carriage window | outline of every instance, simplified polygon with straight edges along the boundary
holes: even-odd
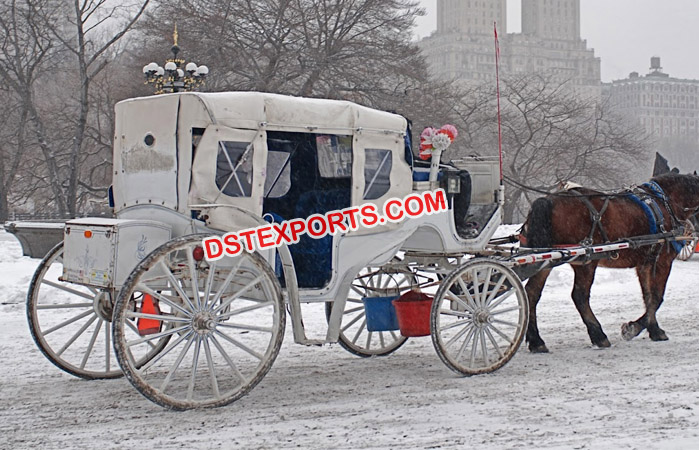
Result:
[[[264,193],[264,198],[278,198],[284,196],[289,190],[291,186],[291,174],[290,155],[288,152],[268,151],[267,166]]]
[[[351,178],[352,152],[352,136],[322,135],[316,137],[316,143],[318,158],[318,165],[321,176],[325,178]]]
[[[387,193],[390,188],[390,176],[392,165],[391,151],[382,149],[366,149],[365,154],[365,165],[364,174],[365,182],[364,199],[369,200],[378,199]]]
[[[233,197],[251,197],[253,169],[253,144],[246,142],[224,141],[219,141],[219,145],[216,166],[216,184],[223,194]]]

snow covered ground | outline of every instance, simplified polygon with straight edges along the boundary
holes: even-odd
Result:
[[[491,448],[620,448],[699,449],[699,257],[675,263],[659,320],[671,340],[658,343],[650,341],[645,333],[629,343],[620,339],[620,324],[636,318],[644,311],[634,271],[599,269],[591,303],[613,346],[605,351],[593,348],[569,295],[572,285],[572,271],[565,266],[553,272],[539,306],[539,327],[551,354],[531,354],[523,347],[506,366],[490,375],[459,379],[440,362],[429,338],[414,338],[388,358],[357,359],[337,345],[310,349],[293,343],[289,325],[281,353],[266,378],[242,400],[218,410],[167,412],[139,395],[126,380],[82,381],[62,372],[42,356],[29,335],[24,306],[27,287],[38,261],[21,256],[20,246],[10,234],[0,233],[0,448],[257,448]],[[325,323],[321,306],[307,310],[306,326],[322,334]]]

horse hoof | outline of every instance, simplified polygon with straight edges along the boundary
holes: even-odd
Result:
[[[641,329],[639,329],[638,325],[632,322],[629,322],[622,325],[621,329],[621,333],[624,340],[629,341],[636,337],[640,333]]]
[[[600,348],[607,348],[611,347],[611,344],[608,339],[605,339],[601,341],[593,344]]]
[[[652,341],[666,341],[670,339],[668,337],[663,330],[662,332],[662,330],[656,333],[649,333]]]
[[[529,349],[531,353],[549,353],[549,351],[545,344],[540,344],[542,345],[535,346],[529,345]]]

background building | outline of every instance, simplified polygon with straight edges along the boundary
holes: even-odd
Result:
[[[456,79],[468,83],[495,79],[495,65],[493,23],[497,23],[500,34],[501,72],[503,76],[518,74],[537,73],[548,76],[561,83],[568,82],[575,91],[587,96],[600,96],[600,60],[580,37],[580,0],[522,0],[522,33],[506,33],[506,0],[438,0],[437,32],[421,41],[420,45],[434,75],[442,79]]]
[[[604,85],[604,92],[609,95],[614,108],[639,125],[654,139],[654,148],[669,160],[671,166],[677,166],[683,171],[691,171],[699,169],[699,80],[677,79],[662,71],[660,57],[652,57],[650,71],[645,77],[633,71],[628,78],[614,81]]]

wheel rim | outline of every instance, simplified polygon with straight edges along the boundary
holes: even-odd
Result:
[[[111,306],[111,295],[106,291],[61,281],[63,246],[62,242],[49,252],[39,265],[32,279],[27,300],[27,312],[30,329],[33,338],[44,355],[54,364],[67,372],[79,377],[88,379],[113,378],[121,375],[112,347],[109,327]]]
[[[686,241],[685,244],[681,249],[677,257],[679,260],[684,261],[688,260],[695,252],[697,241],[696,239],[691,239],[693,240]],[[694,235],[696,231],[694,225],[689,219],[684,222],[684,230],[683,234],[688,236],[690,235]]]
[[[367,357],[387,355],[394,351],[404,344],[407,338],[401,335],[399,331],[383,331],[371,332],[367,330],[364,306],[362,297],[377,297],[398,296],[412,288],[416,283],[414,274],[407,269],[393,268],[389,265],[381,268],[365,268],[360,272],[352,283],[343,314],[339,343],[347,350],[359,356]],[[332,303],[328,303],[328,317]]]
[[[518,277],[508,268],[498,263],[490,261],[474,260],[462,266],[447,277],[440,286],[432,306],[431,317],[431,329],[433,342],[439,356],[449,368],[460,374],[471,375],[491,372],[503,366],[516,352],[523,339],[528,316],[528,308],[526,294]]]
[[[278,354],[284,332],[285,315],[279,284],[267,263],[256,254],[244,253],[235,258],[226,258],[213,263],[194,260],[193,250],[201,245],[202,236],[189,236],[172,240],[148,256],[132,273],[119,295],[115,308],[114,340],[118,359],[128,378],[141,393],[154,402],[171,409],[184,409],[225,405],[243,396],[264,377]],[[132,338],[126,338],[127,322],[140,319],[156,320],[162,324],[154,334]],[[171,336],[171,341],[160,353],[141,366],[135,364],[148,342],[166,335]],[[156,314],[139,312],[147,295],[159,302],[159,310]]]

